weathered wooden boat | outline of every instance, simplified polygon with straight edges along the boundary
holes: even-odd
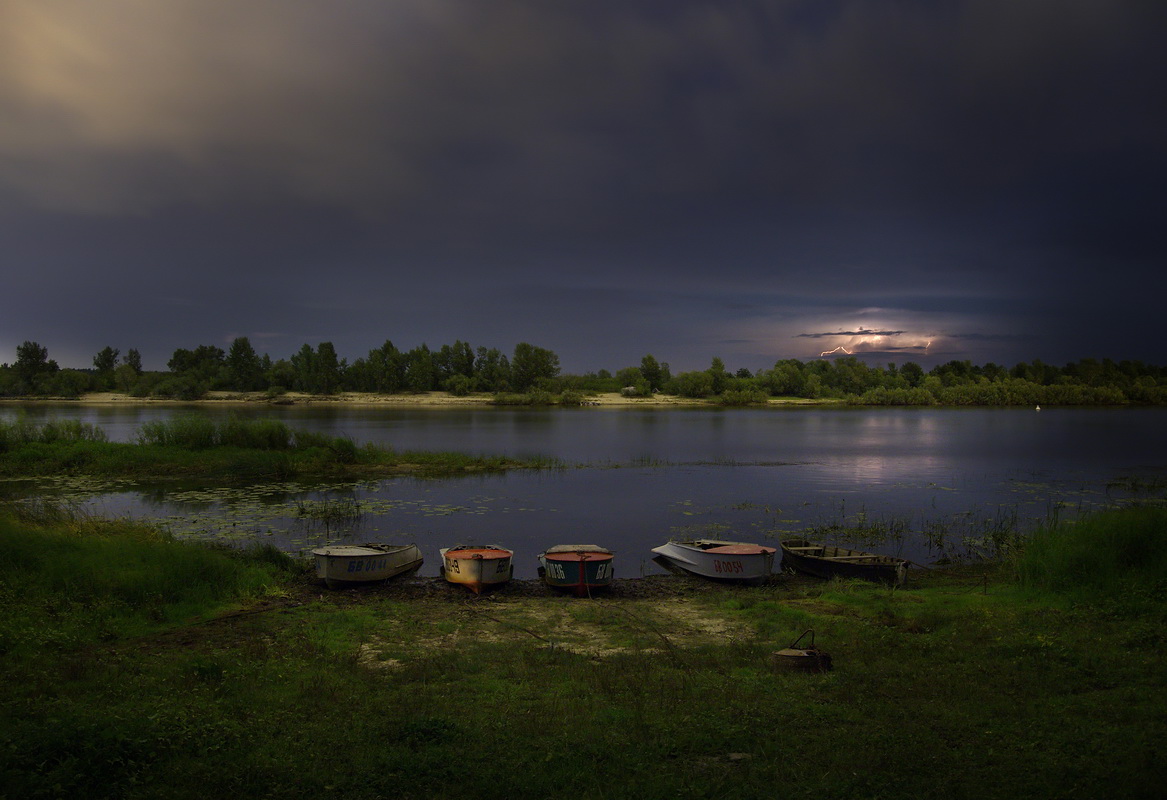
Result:
[[[510,580],[513,573],[513,551],[496,545],[458,545],[440,550],[443,561],[441,572],[447,582],[464,585],[477,594],[484,588],[501,584]]]
[[[610,586],[613,578],[614,554],[608,549],[595,545],[557,545],[549,548],[538,556],[540,565],[539,574],[546,584],[554,588],[573,592],[578,596],[586,596],[593,591]]]
[[[904,559],[811,542],[805,539],[797,538],[782,541],[782,568],[788,569],[823,578],[841,577],[862,579],[899,585],[905,581],[908,562]]]
[[[329,588],[338,588],[385,580],[418,569],[423,561],[422,554],[416,545],[361,544],[328,546],[311,550],[315,560],[317,576],[323,580]]]
[[[772,572],[773,560],[776,548],[750,543],[708,539],[698,539],[686,541],[672,541],[652,549],[667,567],[674,567],[699,576],[716,580],[746,583],[760,583],[765,581]]]

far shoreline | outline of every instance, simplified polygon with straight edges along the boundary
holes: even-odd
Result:
[[[458,396],[442,391],[434,391],[416,394],[385,394],[354,392],[342,392],[330,395],[321,395],[293,392],[270,396],[265,392],[235,392],[213,391],[196,401],[167,398],[139,397],[117,392],[88,393],[75,397],[60,397],[32,396],[0,398],[0,404],[136,405],[147,406],[261,406],[345,405],[359,407],[455,408],[460,407],[525,407],[507,404],[494,404],[494,394],[482,393]],[[726,408],[707,399],[658,394],[651,397],[629,397],[613,392],[585,396],[582,406],[568,406],[564,408],[630,408],[634,407],[661,408],[683,407],[690,408]],[[769,399],[766,403],[750,404],[752,408],[838,405],[843,401],[835,399],[814,399],[784,397]]]

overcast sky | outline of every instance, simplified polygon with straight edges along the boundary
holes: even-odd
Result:
[[[0,361],[12,362],[22,340],[37,340],[63,366],[86,367],[103,346],[140,350],[147,368],[163,369],[173,350],[245,337],[275,359],[326,340],[351,361],[390,338],[400,349],[465,341],[510,352],[522,340],[556,351],[565,371],[617,370],[651,353],[677,370],[704,369],[718,355],[731,370],[849,350],[875,362],[1065,362],[1090,357],[1166,362],[1159,345],[1167,291],[1167,3],[1160,0],[838,0],[716,0],[0,0]]]

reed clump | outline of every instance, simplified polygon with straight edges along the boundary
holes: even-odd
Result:
[[[35,423],[22,416],[11,422],[0,420],[0,454],[16,446],[31,444],[49,444],[79,442],[107,442],[108,438],[104,430],[94,425],[76,420],[53,420],[42,423]]]
[[[0,653],[74,644],[92,639],[123,636],[163,622],[174,623],[199,618],[227,606],[260,597],[276,589],[300,568],[295,561],[269,546],[238,553],[174,540],[158,527],[124,520],[111,521],[92,518],[58,506],[31,505],[0,508],[0,596],[7,611],[0,616]],[[45,608],[50,609],[55,625],[47,627],[34,623]]]
[[[1152,506],[1137,506],[1094,514],[1073,522],[1065,521],[1039,528],[1029,538],[1015,563],[1016,574],[1022,584],[1033,589],[1066,595],[1082,602],[1122,606],[1139,606],[1160,601],[1167,596],[1167,508]]]

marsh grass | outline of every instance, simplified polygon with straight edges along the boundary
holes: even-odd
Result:
[[[44,647],[0,650],[0,776],[11,797],[50,795],[102,798],[319,797],[464,797],[989,798],[1084,796],[1159,797],[1165,772],[1167,705],[1164,598],[1123,616],[1061,600],[1063,588],[1032,590],[997,565],[921,574],[909,590],[841,580],[747,588],[695,584],[691,594],[652,599],[577,601],[562,596],[400,600],[384,593],[300,591],[297,605],[182,628],[145,619],[154,632],[79,628],[72,639]],[[815,675],[775,671],[768,658],[808,628],[834,660],[835,670]],[[54,589],[19,607],[29,628],[60,630],[83,611]],[[116,587],[90,591],[91,602],[114,602]],[[190,580],[231,587],[211,570]],[[8,520],[9,535],[26,535],[24,523]],[[73,535],[52,525],[32,534]],[[1164,521],[1152,520],[1150,533],[1163,537]]]
[[[0,453],[20,445],[37,444],[53,444],[65,442],[107,442],[107,434],[99,427],[76,420],[54,420],[42,423],[32,423],[23,415],[19,415],[15,421],[9,422],[0,419]]]
[[[1131,608],[1159,605],[1167,595],[1167,507],[1141,506],[1091,515],[1076,521],[1046,525],[1035,531],[1014,563],[1017,575],[1022,585],[1038,590],[1066,595],[1079,602]]]
[[[102,430],[77,423],[14,424],[0,429],[0,476],[89,475],[158,478],[198,478],[239,483],[263,480],[284,481],[299,477],[333,477],[364,478],[406,473],[427,477],[445,477],[467,473],[513,470],[562,468],[560,460],[539,456],[519,458],[444,452],[402,452],[369,444],[361,446],[348,437],[331,437],[312,432],[294,430],[274,419],[243,420],[233,417],[218,422],[206,415],[188,414],[141,425],[134,444],[108,442]]]
[[[277,589],[297,567],[290,558],[267,546],[240,554],[172,541],[155,527],[129,522],[94,519],[62,508],[25,508],[0,510],[0,592],[6,612],[0,616],[0,652],[33,651],[85,641],[97,633],[98,638],[115,638],[165,623],[175,623],[203,616],[228,604],[254,599]],[[60,625],[43,626],[35,623],[37,613],[49,609]]]

